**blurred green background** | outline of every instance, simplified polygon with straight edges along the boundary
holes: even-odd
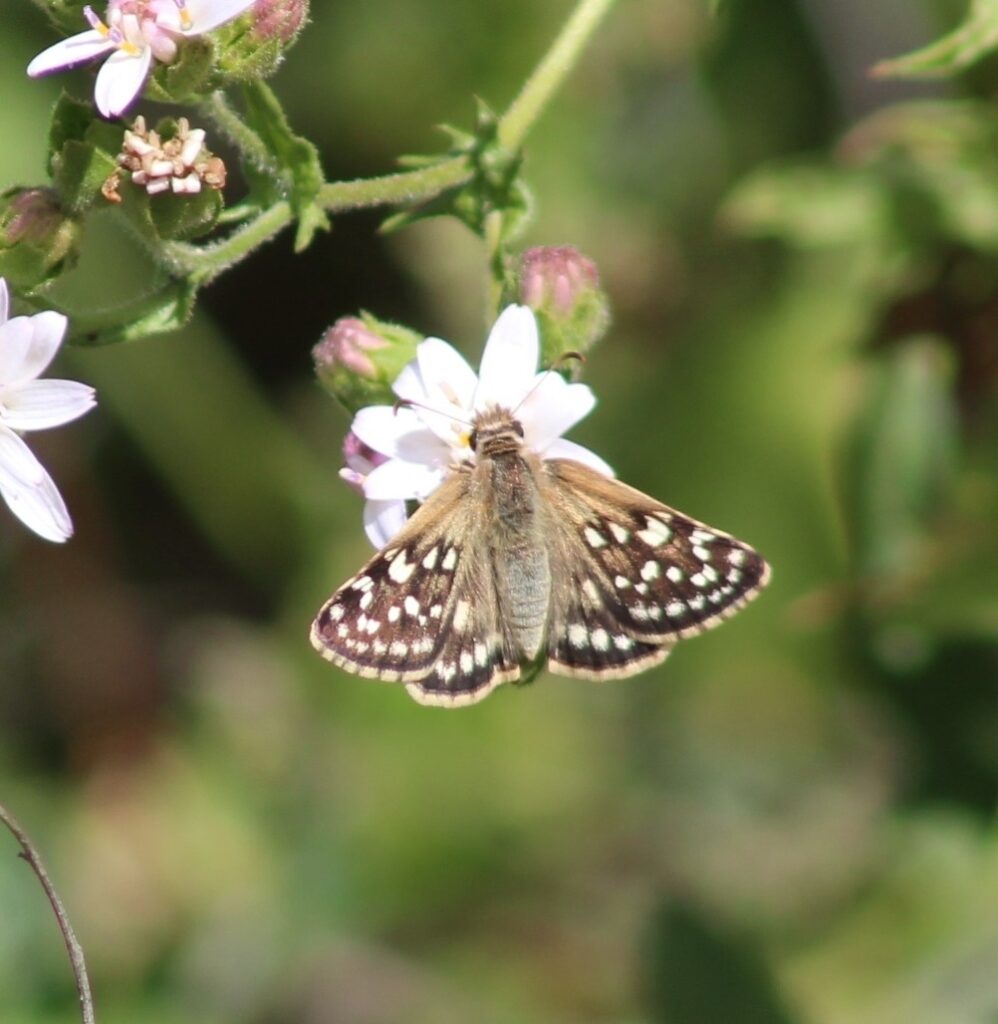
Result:
[[[984,1024],[998,1020],[998,400],[998,63],[986,61],[958,80],[926,86],[869,79],[871,64],[928,42],[954,23],[965,4],[883,0],[725,0],[714,17],[701,0],[621,2],[528,143],[525,168],[539,207],[523,244],[574,244],[597,261],[615,310],[614,328],[586,366],[601,403],[574,436],[603,454],[626,481],[757,546],[775,566],[771,589],[725,628],[681,646],[660,670],[605,687],[549,677],[457,713],[421,708],[398,689],[342,675],[313,654],[306,635],[316,607],[368,554],[357,497],[336,480],[346,419],[311,376],[310,348],[326,325],[361,308],[452,340],[477,362],[486,323],[483,251],[459,224],[432,221],[384,238],[375,213],[346,215],[301,258],[284,235],[210,288],[185,332],[61,357],[57,369],[98,388],[99,410],[72,427],[31,439],[70,504],[78,534],[64,549],[44,544],[4,513],[0,530],[0,795],[42,848],[88,954],[101,1024],[575,1024],[895,1024]],[[313,4],[313,22],[274,81],[296,128],[320,144],[329,179],[387,172],[399,154],[439,148],[434,123],[471,124],[475,94],[504,108],[571,8],[569,2],[370,0]],[[10,838],[0,835],[0,1022],[50,1024],[77,1019],[71,975],[50,911]],[[22,68],[52,37],[34,7],[7,2],[3,43],[0,184],[42,181],[47,113],[63,84],[85,95],[88,71],[30,83]],[[71,288],[143,287],[142,256],[109,216],[90,223],[87,255]]]

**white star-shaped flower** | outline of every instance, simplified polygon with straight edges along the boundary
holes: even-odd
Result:
[[[0,495],[15,515],[40,536],[51,541],[63,542],[73,534],[72,523],[62,497],[51,478],[18,434],[58,426],[82,416],[96,404],[93,389],[81,383],[65,380],[37,380],[55,355],[62,341],[68,323],[64,315],[51,311],[8,319],[9,298],[6,282],[0,277]]]
[[[495,406],[514,412],[524,431],[524,444],[543,459],[564,458],[583,463],[610,477],[614,471],[590,450],[560,437],[592,410],[596,400],[588,385],[567,382],[558,372],[538,372],[539,340],[534,314],[527,306],[506,307],[489,334],[477,376],[458,352],[444,340],[430,337],[418,345],[416,358],[404,368],[392,388],[401,400],[413,404],[401,407],[374,406],[361,409],[354,418],[351,431],[364,446],[385,458],[378,465],[368,457],[362,464],[355,459],[342,474],[351,485],[361,487],[366,498],[365,529],[374,546],[383,547],[406,521],[406,500],[424,501],[457,465],[475,459],[468,438],[473,416]]]
[[[55,44],[36,56],[27,67],[28,76],[35,77],[62,70],[103,55],[109,55],[97,75],[95,87],[95,103],[104,117],[117,117],[138,97],[154,59],[164,63],[171,63],[176,59],[179,40],[204,34],[231,20],[252,6],[255,0],[109,0],[105,23],[87,5],[83,11],[90,29]]]

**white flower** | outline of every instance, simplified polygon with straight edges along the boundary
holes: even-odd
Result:
[[[96,405],[93,389],[83,384],[66,380],[37,380],[56,354],[68,323],[64,315],[51,311],[8,319],[9,300],[6,282],[0,277],[0,495],[15,515],[44,539],[59,542],[67,540],[73,532],[69,514],[54,482],[17,433],[54,427],[78,418]]]
[[[88,5],[82,11],[91,28],[51,46],[33,59],[26,70],[29,76],[36,77],[64,69],[103,55],[109,55],[98,73],[95,88],[95,102],[102,115],[112,118],[120,115],[140,93],[154,59],[171,64],[176,58],[178,40],[203,34],[238,16],[251,6],[256,0],[109,0],[105,24]]]
[[[410,406],[377,406],[361,409],[354,418],[351,431],[367,448],[388,458],[379,463],[349,464],[343,478],[361,487],[366,498],[365,529],[374,546],[383,547],[406,521],[405,501],[424,501],[459,463],[474,461],[469,436],[473,416],[495,406],[514,412],[524,431],[524,444],[543,459],[564,458],[581,462],[610,477],[614,471],[593,452],[560,437],[593,409],[595,398],[587,385],[568,383],[558,372],[537,372],[539,342],[535,318],[529,307],[513,305],[505,309],[492,328],[483,353],[478,377],[454,348],[438,338],[429,338],[418,345],[416,358],[404,368],[392,388]]]

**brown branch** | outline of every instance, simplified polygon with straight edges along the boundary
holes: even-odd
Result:
[[[39,854],[22,828],[6,808],[0,803],[0,821],[13,835],[21,847],[20,857],[27,862],[39,881],[55,915],[68,952],[80,1001],[83,1024],[95,1024],[93,1001],[83,951],[76,937],[63,904],[50,879]]]

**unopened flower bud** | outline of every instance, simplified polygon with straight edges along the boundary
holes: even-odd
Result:
[[[584,353],[603,337],[609,324],[609,311],[606,297],[599,285],[599,276],[596,264],[571,246],[537,247],[526,250],[521,257],[520,282],[520,297],[522,302],[533,309],[538,319],[542,342],[542,364],[549,367],[568,352]]]
[[[391,404],[396,400],[390,387],[405,365],[414,358],[416,346],[423,338],[403,326],[380,322],[370,314],[362,313],[360,317],[343,317],[328,328],[313,349],[313,358],[316,372],[323,386],[351,412],[368,405]]]
[[[75,255],[80,232],[79,223],[63,211],[57,192],[47,188],[13,188],[0,195],[0,273],[12,284],[19,287],[31,288],[58,274]]]
[[[262,40],[277,39],[282,45],[286,46],[293,42],[307,19],[308,11],[308,0],[256,0],[251,13],[254,34]]]
[[[224,45],[219,47],[219,68],[226,77],[242,80],[269,76],[278,68],[286,52],[295,41],[307,20],[309,7],[308,0],[256,0],[250,12],[251,30],[247,32],[234,27],[225,40],[225,30],[218,34],[219,40],[224,39]]]

